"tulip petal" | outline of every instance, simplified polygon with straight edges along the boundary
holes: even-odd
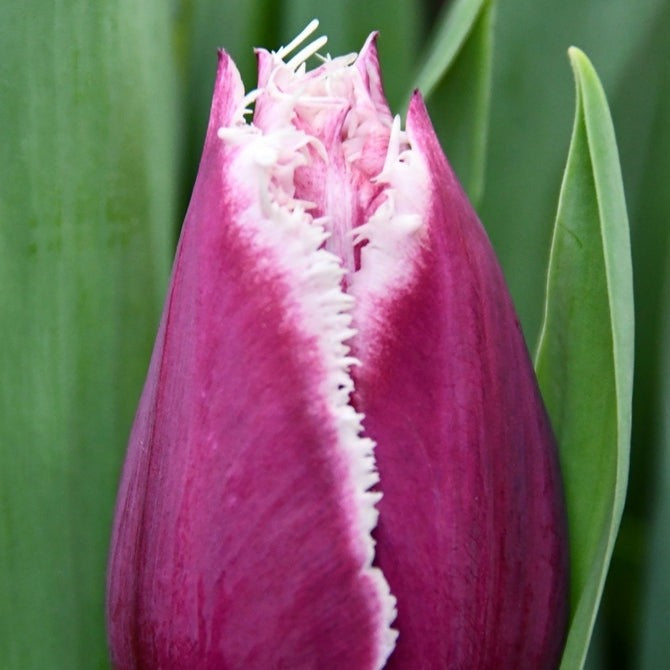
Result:
[[[381,669],[393,646],[394,601],[379,569],[371,567],[373,547],[369,533],[376,521],[375,494],[366,491],[376,480],[371,461],[371,442],[360,437],[360,418],[348,403],[348,361],[342,339],[334,338],[335,364],[322,351],[329,332],[320,332],[296,296],[311,281],[292,268],[288,239],[272,240],[249,214],[266,206],[236,169],[242,150],[217,137],[218,127],[237,124],[243,93],[233,62],[222,52],[205,147],[194,192],[183,229],[159,334],[131,438],[118,500],[108,580],[108,623],[113,662],[117,668],[206,669],[270,668]],[[340,276],[335,265],[317,277],[337,304]],[[332,312],[332,331],[348,333],[346,306]],[[340,365],[341,386],[331,390],[332,366]],[[318,256],[328,266],[327,251]]]
[[[378,32],[374,32],[369,35],[360,52],[356,61],[356,66],[362,76],[363,83],[369,95],[376,112],[379,117],[383,119],[390,125],[392,118],[392,114],[385,96],[383,88],[380,65],[377,47]]]
[[[567,557],[563,503],[555,447],[514,311],[488,240],[447,164],[418,95],[410,103],[407,132],[391,116],[384,99],[373,33],[358,56],[324,57],[319,68],[308,72],[303,61],[326,43],[320,36],[283,61],[319,25],[313,21],[291,44],[275,53],[259,50],[259,88],[245,96],[233,63],[222,53],[204,154],[180,242],[165,311],[130,444],[118,501],[108,582],[108,615],[112,656],[118,668],[416,668],[550,668],[558,661],[566,617]],[[371,534],[377,522],[373,439],[377,442],[382,498],[377,554]],[[395,604],[388,583],[399,596],[399,645],[393,655]],[[253,125],[243,121],[255,101]]]
[[[557,667],[564,638],[567,613],[567,543],[562,492],[555,445],[520,329],[499,267],[485,233],[445,159],[418,93],[413,96],[408,113],[407,134],[413,150],[424,160],[428,176],[425,236],[383,289],[360,290],[360,330],[354,349],[362,364],[356,375],[356,403],[365,416],[365,430],[378,443],[375,451],[382,492],[376,559],[398,600],[398,643],[386,667],[401,670],[444,668],[548,669]]]

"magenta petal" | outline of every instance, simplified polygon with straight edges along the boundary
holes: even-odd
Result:
[[[314,339],[284,308],[291,299],[286,278],[237,226],[242,187],[228,171],[231,149],[216,137],[217,128],[232,121],[242,98],[239,76],[227,55],[221,54],[209,129],[195,189],[183,229],[159,334],[131,438],[117,505],[108,578],[108,628],[113,663],[119,669],[205,670],[290,668],[351,670],[380,668],[389,649],[388,595],[379,571],[368,567],[370,559],[360,541],[355,497],[347,487],[348,463],[338,448],[335,428],[321,389],[324,374]]]
[[[567,617],[567,541],[562,492],[555,445],[520,329],[499,267],[485,233],[443,155],[418,93],[411,102],[407,124],[412,147],[424,158],[430,175],[427,237],[415,262],[412,286],[380,301],[373,324],[367,324],[359,349],[366,353],[356,379],[358,405],[365,414],[365,430],[378,443],[375,452],[383,495],[380,505],[376,558],[398,601],[398,644],[386,667],[401,670],[444,668],[538,670],[558,667]]]

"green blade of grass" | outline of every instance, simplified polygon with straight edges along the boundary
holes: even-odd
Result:
[[[571,48],[569,53],[576,80],[577,106],[571,143],[560,196],[549,267],[545,315],[536,364],[538,376],[559,443],[567,499],[571,548],[571,623],[562,664],[563,670],[576,670],[583,667],[624,506],[629,461],[633,367],[633,293],[628,224],[615,136],[605,95],[593,67],[581,50]]]

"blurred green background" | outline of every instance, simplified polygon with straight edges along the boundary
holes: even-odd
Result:
[[[369,31],[380,30],[379,46],[388,97],[398,112],[416,82],[430,42],[442,27],[446,3],[426,0],[311,1],[143,0],[4,0],[0,5],[0,322],[3,339],[0,361],[0,668],[107,668],[103,608],[106,553],[118,474],[153,340],[173,250],[196,171],[208,115],[218,45],[232,53],[248,88],[254,87],[254,46],[277,48],[317,15],[332,54],[358,50]],[[670,445],[668,225],[670,221],[670,4],[667,0],[566,0],[560,3],[502,0],[478,24],[444,81],[437,80],[428,104],[447,152],[476,204],[502,262],[531,350],[541,322],[550,239],[574,113],[574,84],[565,51],[574,43],[586,52],[597,69],[608,97],[617,134],[631,226],[636,302],[636,361],[631,482],[627,506],[606,591],[589,667],[658,670],[670,659]]]

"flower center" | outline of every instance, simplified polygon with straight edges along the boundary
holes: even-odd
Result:
[[[380,82],[371,82],[367,43],[359,56],[351,54],[335,58],[319,56],[323,63],[315,70],[307,71],[305,61],[326,44],[326,37],[314,39],[285,63],[284,58],[305,41],[319,24],[314,21],[288,45],[273,54],[259,49],[259,87],[244,97],[238,117],[242,123],[249,104],[255,102],[253,124],[221,129],[220,137],[231,140],[235,130],[258,134],[255,150],[255,162],[268,169],[262,185],[271,201],[291,211],[300,208],[328,233],[322,247],[338,256],[346,273],[343,280],[344,289],[352,283],[354,273],[362,267],[362,249],[374,238],[375,247],[392,254],[399,237],[404,237],[420,226],[420,217],[415,214],[418,208],[405,206],[407,197],[398,198],[399,191],[407,191],[407,168],[412,158],[411,147],[397,117],[393,118],[382,96]],[[373,86],[379,86],[378,96],[374,95]]]

